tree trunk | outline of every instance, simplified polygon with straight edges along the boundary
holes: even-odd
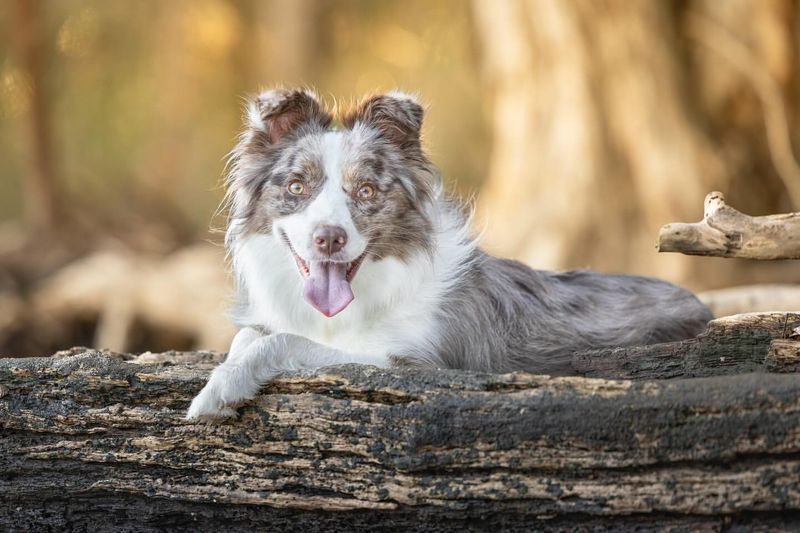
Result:
[[[473,0],[485,80],[492,94],[492,152],[489,177],[480,198],[479,213],[487,217],[486,240],[488,249],[542,268],[592,268],[611,271],[624,270],[652,274],[696,287],[748,282],[760,267],[720,262],[710,269],[686,257],[653,255],[652,237],[666,221],[693,219],[698,209],[693,200],[709,190],[722,189],[748,213],[789,211],[787,186],[799,178],[789,135],[793,123],[790,87],[797,82],[793,48],[796,37],[793,3],[787,1],[665,2],[606,0],[521,0],[505,2]]]
[[[13,11],[13,27],[11,33],[14,38],[15,51],[22,70],[30,84],[29,132],[30,142],[30,169],[23,183],[24,187],[26,216],[31,230],[39,237],[56,232],[64,222],[60,201],[61,194],[54,162],[48,97],[45,85],[45,56],[46,48],[40,20],[39,3],[26,0],[16,0]]]
[[[648,529],[800,528],[800,408],[800,382],[795,374],[756,373],[663,381],[604,380],[581,377],[555,378],[520,373],[497,375],[442,370],[386,369],[355,365],[335,366],[315,375],[283,377],[269,384],[255,401],[241,409],[240,419],[219,425],[193,424],[182,419],[191,397],[203,386],[215,353],[146,354],[137,358],[77,349],[48,358],[0,360],[0,495],[0,525],[7,530],[197,530],[356,531]],[[767,315],[727,321],[725,332],[745,349],[768,346],[775,335],[782,357],[791,357],[792,330],[798,315]]]

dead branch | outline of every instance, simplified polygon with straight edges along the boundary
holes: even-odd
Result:
[[[32,298],[33,315],[47,317],[50,322],[66,323],[75,315],[99,317],[94,345],[118,351],[130,350],[130,332],[137,320],[196,338],[194,348],[221,350],[228,346],[235,331],[229,321],[222,318],[229,304],[229,283],[223,270],[224,258],[221,249],[202,244],[185,248],[164,258],[155,259],[117,251],[99,251],[78,260],[54,274],[38,286]]]
[[[657,248],[659,252],[679,252],[683,254],[768,260],[787,259],[800,259],[800,213],[793,213],[752,217],[744,214],[725,204],[723,193],[713,192],[706,196],[704,204],[704,219],[696,223],[673,223],[663,226],[660,231]]]

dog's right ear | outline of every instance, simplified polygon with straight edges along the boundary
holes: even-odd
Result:
[[[277,144],[300,128],[305,125],[316,125],[322,127],[327,127],[332,119],[331,115],[324,111],[316,95],[312,91],[297,89],[292,90],[284,89],[274,89],[262,93],[250,102],[247,109],[246,123],[250,128],[265,132],[269,144]]]

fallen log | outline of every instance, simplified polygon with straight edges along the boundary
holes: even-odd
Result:
[[[765,260],[788,259],[800,259],[800,213],[793,213],[750,217],[725,204],[723,193],[713,192],[706,196],[704,204],[704,219],[696,223],[673,223],[663,226],[659,233],[657,248],[659,252],[678,252],[691,255],[743,258]]]
[[[787,373],[800,372],[800,341],[796,340],[792,340],[776,339],[771,342],[765,363],[767,372],[783,372]]]
[[[574,377],[554,378],[521,373],[501,375],[410,368],[386,370],[356,365],[332,367],[314,375],[285,376],[268,385],[256,400],[240,409],[240,419],[217,425],[193,424],[182,418],[192,396],[201,388],[218,355],[208,353],[148,354],[138,358],[79,348],[50,358],[0,359],[0,529],[16,531],[57,530],[103,530],[348,531],[649,529],[716,530],[731,528],[791,529],[800,527],[800,380],[796,374],[763,372],[689,379],[631,381]],[[758,345],[796,342],[771,315],[757,329]],[[731,320],[715,327],[728,327],[739,343],[748,339]],[[798,315],[785,315],[785,328],[794,325]]]
[[[787,339],[800,324],[800,313],[747,313],[716,319],[710,322],[705,332],[697,337],[681,341],[649,345],[584,351],[575,355],[572,364],[578,374],[589,377],[620,379],[669,379],[683,377],[704,377],[766,371],[781,372],[784,364],[790,369],[797,363],[788,356],[767,361],[773,339]]]

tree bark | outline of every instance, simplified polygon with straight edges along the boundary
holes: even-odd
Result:
[[[689,255],[696,255],[766,260],[789,259],[800,259],[800,213],[793,213],[754,217],[747,216],[726,204],[722,192],[712,192],[706,196],[704,204],[704,219],[697,223],[674,223],[663,226],[659,232],[658,245],[658,252],[678,252]]]
[[[0,360],[0,525],[7,530],[73,529],[154,531],[199,529],[308,531],[443,530],[691,529],[718,530],[731,527],[792,528],[800,527],[800,381],[795,374],[760,373],[662,381],[605,380],[580,377],[554,378],[520,373],[496,375],[443,370],[401,369],[386,370],[356,365],[334,366],[315,375],[287,376],[268,384],[257,399],[240,410],[240,419],[217,425],[193,424],[182,419],[191,397],[201,388],[217,355],[209,353],[147,354],[138,358],[77,348],[50,358]],[[768,338],[730,320],[728,332],[740,343],[770,344]],[[784,334],[777,316],[768,315],[761,331]],[[795,324],[799,316],[785,316],[786,329]]]
[[[779,372],[791,372],[797,363],[796,357],[785,351],[782,357],[770,356],[773,342],[789,338],[800,324],[800,313],[752,313],[720,318],[712,321],[704,333],[695,338],[682,341],[650,345],[586,351],[575,355],[573,365],[576,371],[586,377],[641,380],[704,377],[768,371]]]
[[[771,342],[765,363],[767,370],[771,372],[781,372],[788,373],[800,371],[800,341],[796,340],[776,339]]]

